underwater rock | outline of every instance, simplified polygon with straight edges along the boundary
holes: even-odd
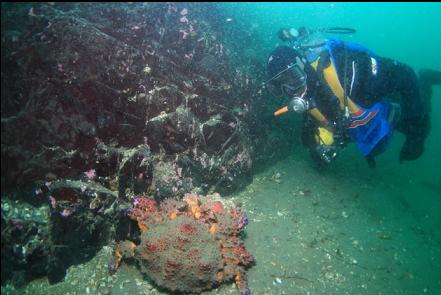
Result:
[[[172,160],[161,159],[156,161],[153,170],[152,191],[157,198],[162,198],[166,196],[174,195],[183,191],[190,189],[192,187],[191,180],[182,177],[182,168],[180,167]]]
[[[146,123],[146,127],[147,141],[154,151],[158,151],[162,148],[166,153],[171,154],[181,153],[186,151],[200,141],[199,123],[188,109],[183,107],[179,107],[173,112],[167,113],[163,113],[153,118]]]
[[[147,194],[161,200],[170,195],[182,197],[188,191],[207,193],[215,191],[227,194],[249,183],[257,149],[265,155],[289,141],[284,133],[267,140],[274,122],[261,114],[271,114],[273,110],[263,100],[262,85],[264,70],[259,51],[244,50],[239,42],[225,42],[229,35],[245,40],[250,47],[255,41],[245,27],[230,28],[228,34],[219,24],[224,22],[224,16],[217,4],[176,3],[2,3],[1,184],[2,199],[8,192],[8,198],[15,199],[13,192],[23,187],[39,187],[45,197],[35,198],[33,193],[21,194],[20,200],[49,208],[51,213],[46,225],[28,225],[48,234],[48,240],[36,265],[38,272],[18,267],[26,280],[49,273],[51,282],[61,280],[67,267],[93,255],[100,246],[110,242],[114,237],[114,230],[124,224],[121,214],[124,204],[133,195]],[[72,251],[71,258],[63,259],[65,251]],[[8,236],[7,244],[15,241],[12,236]],[[24,238],[19,243],[27,244]]]
[[[204,137],[205,145],[206,150],[212,153],[219,153],[226,149],[230,144],[237,143],[237,140],[233,140],[233,136],[237,134],[234,133],[235,125],[229,124],[223,121],[221,117],[217,115],[213,117],[202,125],[202,132]]]
[[[141,193],[147,191],[151,184],[152,180],[152,162],[153,160],[149,146],[144,144],[131,149],[125,149],[121,152],[118,171],[118,183],[119,198],[124,199],[126,196],[126,189],[130,187],[133,193]]]
[[[47,274],[50,282],[55,282],[60,281],[64,277],[66,269],[73,264],[79,264],[91,258],[117,234],[117,229],[120,223],[118,219],[124,215],[119,210],[117,194],[92,181],[85,182],[81,181],[63,181],[52,182],[49,187],[49,204],[50,211],[49,226]],[[65,255],[67,250],[70,255]]]
[[[57,213],[67,218],[71,214],[76,212],[77,209],[80,210],[84,208],[88,208],[90,209],[108,213],[115,205],[119,196],[114,192],[109,190],[99,184],[92,181],[85,182],[81,181],[59,180],[47,184],[47,186],[49,197],[49,205],[52,214]]]
[[[137,245],[129,241],[123,241],[116,248],[113,260],[109,264],[109,271],[115,272],[123,258],[133,258],[139,263],[141,270],[159,286],[174,292],[187,292],[196,293],[213,288],[221,284],[235,280],[237,286],[242,294],[249,294],[247,282],[246,269],[252,266],[255,262],[253,257],[246,249],[240,236],[248,221],[245,213],[239,208],[223,200],[218,194],[203,196],[193,193],[187,195],[182,199],[169,198],[163,201],[159,207],[155,200],[146,196],[136,197],[133,201],[133,207],[129,212],[129,217],[137,222],[141,235],[141,243]]]
[[[233,106],[239,106],[238,89],[232,88],[235,77],[233,66],[224,51],[220,33],[203,17],[212,8],[177,4],[78,4],[42,4],[12,5],[8,12],[16,14],[17,22],[9,18],[10,28],[18,37],[25,33],[23,27],[36,33],[29,38],[21,38],[19,48],[2,38],[2,74],[2,131],[2,192],[11,190],[20,185],[44,180],[46,173],[52,173],[61,179],[73,179],[88,170],[95,169],[98,177],[120,178],[118,190],[123,198],[128,193],[155,192],[150,176],[151,165],[144,162],[130,161],[130,168],[125,168],[125,152],[147,143],[153,157],[164,152],[172,158],[186,155],[193,166],[198,166],[202,172],[188,177],[199,177],[191,181],[180,179],[197,190],[217,190],[218,178],[213,176],[214,172],[235,170],[231,177],[223,177],[223,192],[230,192],[250,180],[246,174],[251,170],[253,147],[249,144],[247,126],[234,119]],[[246,165],[235,165],[242,159],[235,159],[233,153],[225,160],[219,160],[230,147],[242,154],[249,154]],[[211,165],[200,165],[199,150],[203,151]],[[97,154],[100,145],[115,152]],[[188,11],[186,22],[180,22],[184,8]],[[27,13],[32,6],[35,16],[31,18]],[[187,34],[185,39],[180,38],[182,30]],[[175,161],[171,166],[179,165]]]
[[[38,208],[32,206],[18,201],[12,202],[7,199],[2,199],[1,206],[2,251],[1,254],[1,277],[2,285],[8,280],[12,281],[14,285],[21,286],[34,277],[45,275],[48,261],[47,253],[49,249],[47,241],[49,237],[47,214],[48,209],[44,207]]]
[[[149,116],[152,118],[160,115],[161,112],[170,113],[175,112],[178,107],[184,102],[184,95],[182,91],[175,85],[168,85],[161,87],[156,87],[150,90],[144,98],[148,104]]]

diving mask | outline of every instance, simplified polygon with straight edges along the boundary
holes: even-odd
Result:
[[[271,78],[267,83],[272,94],[276,96],[297,97],[301,97],[306,91],[306,80],[307,76],[304,70],[304,65],[298,56],[295,63],[291,63],[287,68],[283,70]]]

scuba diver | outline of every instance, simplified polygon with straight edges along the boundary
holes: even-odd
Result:
[[[370,167],[375,167],[375,157],[386,149],[395,129],[407,136],[400,152],[400,163],[418,159],[424,151],[424,142],[430,132],[430,98],[432,91],[432,85],[441,85],[441,71],[421,70],[418,78],[414,71],[408,66],[395,60],[378,56],[368,49],[360,45],[335,39],[323,39],[322,33],[338,33],[353,34],[355,30],[348,28],[332,28],[316,30],[289,28],[278,31],[279,38],[287,42],[289,46],[279,46],[270,55],[267,61],[268,80],[266,84],[273,95],[290,98],[289,104],[275,112],[276,117],[290,111],[304,114],[304,124],[302,134],[302,142],[310,151],[313,158],[320,164],[329,164],[349,142],[355,142],[360,152],[367,160]]]

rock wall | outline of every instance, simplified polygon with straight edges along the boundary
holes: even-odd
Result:
[[[20,16],[33,25],[33,31],[6,37],[2,45],[2,191],[24,184],[44,179],[48,173],[59,178],[77,178],[90,169],[96,169],[98,177],[117,177],[123,180],[119,187],[120,192],[138,193],[135,188],[160,196],[186,192],[190,189],[211,190],[230,192],[241,185],[252,166],[253,149],[248,136],[248,127],[243,124],[235,91],[234,72],[222,42],[206,20],[192,18],[193,7],[175,4],[77,4],[55,5],[41,4],[15,10],[2,21],[2,30],[23,25],[14,23]],[[129,158],[134,154],[144,159]]]
[[[2,283],[11,277],[18,285],[36,276],[47,275],[51,281],[61,280],[68,266],[90,259],[102,246],[126,236],[128,227],[125,211],[133,194],[149,194],[159,201],[168,196],[182,196],[188,192],[228,194],[250,182],[254,162],[270,158],[282,147],[286,146],[288,135],[275,132],[277,126],[271,112],[280,105],[267,106],[263,84],[266,54],[258,53],[258,29],[238,20],[234,24],[226,23],[221,4],[157,3],[1,3],[1,183],[2,205]],[[23,216],[17,208],[27,208],[31,211],[45,211],[36,218]],[[66,250],[73,254],[65,260]]]

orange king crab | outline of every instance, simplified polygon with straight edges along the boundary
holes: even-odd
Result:
[[[225,201],[217,194],[203,196],[193,193],[189,193],[181,200],[172,198],[166,199],[158,206],[155,200],[146,196],[137,197],[133,199],[133,208],[129,210],[128,216],[137,222],[141,235],[141,243],[137,245],[130,241],[124,241],[119,243],[115,250],[113,259],[109,264],[109,271],[115,273],[123,258],[134,257],[139,263],[142,271],[159,286],[175,292],[187,292],[196,293],[213,288],[223,283],[234,280],[242,295],[250,295],[247,280],[246,269],[255,264],[254,258],[246,249],[240,235],[248,221],[246,214],[240,208]]]

